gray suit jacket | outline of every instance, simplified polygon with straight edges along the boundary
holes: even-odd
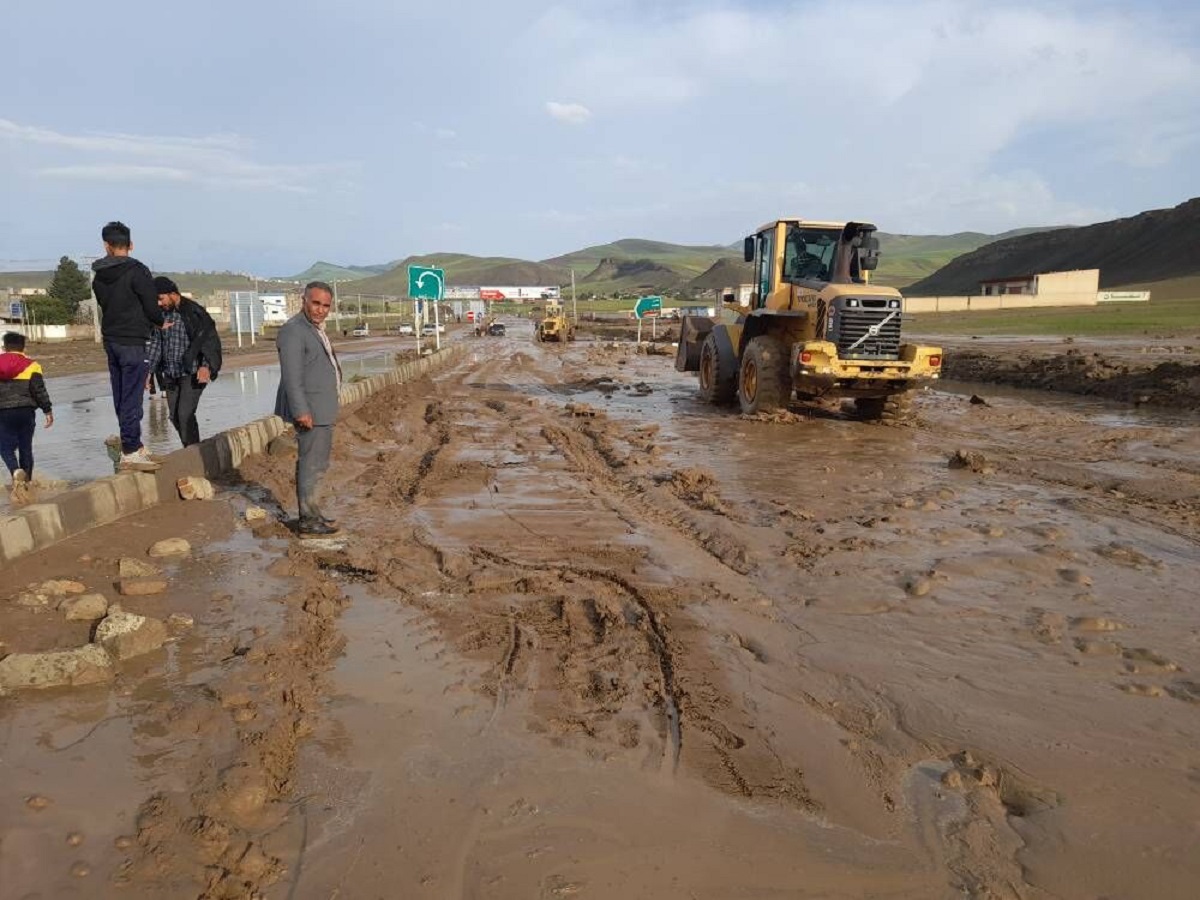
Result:
[[[338,388],[337,373],[326,352],[316,328],[301,312],[290,319],[280,328],[276,340],[281,372],[274,413],[292,423],[300,415],[312,414],[314,426],[333,425],[338,417]]]

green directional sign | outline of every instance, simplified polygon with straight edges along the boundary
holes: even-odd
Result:
[[[639,319],[650,317],[656,317],[661,314],[662,304],[662,296],[648,296],[637,299],[634,310],[635,316]]]
[[[444,269],[410,265],[408,269],[409,283],[408,288],[409,298],[414,299],[439,301],[443,298],[444,288]]]

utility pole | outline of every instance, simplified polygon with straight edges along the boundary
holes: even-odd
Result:
[[[571,269],[571,283],[573,312],[573,318],[576,324],[578,324],[577,301],[576,297],[575,274],[573,269]]]
[[[333,291],[333,307],[335,319],[335,331],[340,333],[340,320],[338,294],[338,283],[335,279],[332,283]]]

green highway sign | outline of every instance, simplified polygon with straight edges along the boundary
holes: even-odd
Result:
[[[444,269],[411,265],[408,268],[409,284],[408,289],[409,297],[413,299],[439,301],[443,298],[444,284]]]
[[[635,316],[639,319],[649,317],[655,317],[660,315],[662,306],[662,296],[648,296],[637,299],[634,309]]]

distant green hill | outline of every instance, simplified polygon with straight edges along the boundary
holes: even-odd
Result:
[[[338,281],[352,281],[372,277],[386,271],[386,267],[374,266],[369,267],[349,266],[342,266],[322,261],[318,261],[303,272],[293,276],[283,277],[279,280],[291,281],[305,283],[316,280],[329,282]]]
[[[344,266],[322,261],[281,282],[259,281],[260,290],[294,286],[314,279],[345,283],[340,292],[403,297],[407,292],[407,265],[414,264],[444,268],[448,286],[501,286],[570,285],[572,269],[580,295],[659,293],[680,294],[708,291],[750,281],[750,266],[742,261],[741,242],[730,245],[682,245],[645,239],[627,238],[538,261],[506,257],[482,257],[459,253],[422,254],[371,266]],[[1046,230],[1033,228],[992,235],[973,232],[926,236],[879,233],[882,257],[874,278],[878,283],[903,287],[931,275],[957,257],[995,241]],[[243,276],[226,273],[182,273],[174,276],[183,290],[201,295],[221,290],[253,289],[253,281]],[[50,283],[51,272],[0,272],[0,287],[45,287]]]

